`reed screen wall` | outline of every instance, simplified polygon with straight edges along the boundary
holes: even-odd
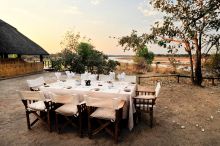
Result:
[[[43,62],[34,62],[32,63],[26,62],[21,59],[0,59],[0,77],[4,78],[18,76],[28,74],[39,72],[43,71]]]

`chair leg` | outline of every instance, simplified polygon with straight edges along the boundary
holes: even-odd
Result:
[[[56,122],[56,129],[57,133],[60,133],[58,121],[58,114],[56,112],[55,116]]]
[[[50,132],[52,132],[51,124],[50,117],[50,111],[47,111],[47,123],[49,131]]]
[[[134,124],[137,125],[139,119],[138,118],[138,111],[136,111],[136,113],[134,115]]]
[[[153,125],[153,108],[150,108],[150,126],[152,129]]]
[[[136,121],[137,123],[141,121],[141,111],[137,111],[137,116]]]
[[[80,136],[82,139],[83,135],[82,122],[83,122],[82,117],[82,116],[83,115],[79,115],[79,130]]]
[[[88,119],[88,135],[90,140],[92,137],[92,129],[91,120],[89,116]]]
[[[119,122],[117,122],[115,123],[115,127],[114,140],[115,144],[119,143],[118,142],[119,128]]]
[[[26,113],[27,125],[28,129],[31,129],[30,120],[29,114],[30,114],[27,110]]]

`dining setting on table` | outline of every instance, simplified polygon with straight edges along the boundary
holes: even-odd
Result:
[[[60,132],[62,128],[69,124],[79,128],[80,137],[83,137],[83,129],[87,128],[89,138],[101,131],[104,130],[114,138],[116,144],[118,141],[119,129],[121,120],[128,121],[126,122],[128,130],[132,130],[134,126],[134,114],[136,110],[134,103],[137,91],[136,76],[131,76],[126,79],[127,76],[124,72],[117,75],[113,72],[108,75],[102,75],[97,81],[97,75],[86,72],[78,76],[74,73],[66,71],[66,78],[59,72],[55,72],[55,75],[58,81],[48,84],[45,82],[43,77],[38,78],[31,80],[26,80],[31,91],[20,91],[20,95],[26,109],[27,124],[29,129],[39,120],[44,121],[48,127],[49,131],[53,130],[51,122],[52,118],[51,113],[55,112],[55,126],[56,131]],[[37,118],[31,124],[29,114],[34,114]],[[66,122],[63,126],[60,126],[59,118],[65,118]],[[32,92],[39,93],[40,101],[35,96],[32,100]],[[99,126],[93,124],[93,119],[96,119]],[[111,130],[107,127],[113,125],[113,130]],[[42,119],[42,115],[45,115],[44,119]],[[44,96],[44,99],[41,97]],[[137,103],[136,99],[135,103]]]

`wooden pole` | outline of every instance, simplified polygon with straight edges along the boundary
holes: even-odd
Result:
[[[43,62],[43,55],[40,55],[40,62]]]
[[[178,84],[179,82],[180,75],[177,75],[178,80]]]
[[[139,85],[140,83],[140,76],[137,76],[136,81]]]
[[[214,81],[214,78],[212,78],[212,83],[213,87],[215,85]]]

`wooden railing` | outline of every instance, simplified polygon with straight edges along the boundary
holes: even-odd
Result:
[[[162,77],[175,77],[177,79],[177,83],[178,83],[180,82],[180,78],[192,78],[190,76],[177,74],[168,74],[166,75],[160,75],[146,76],[142,76],[144,75],[137,76],[137,83],[140,84],[141,83],[141,79],[147,78]],[[211,80],[212,81],[212,85],[215,85],[215,80],[220,80],[220,77],[203,77],[203,80]]]

